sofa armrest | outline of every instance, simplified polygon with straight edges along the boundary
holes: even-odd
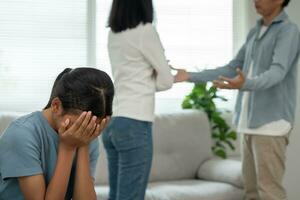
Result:
[[[217,158],[211,158],[203,163],[200,167],[198,171],[197,176],[200,180],[201,179],[213,181],[228,183],[240,188],[243,188],[242,174],[241,171],[241,161],[234,159],[230,159],[230,158],[225,160]]]

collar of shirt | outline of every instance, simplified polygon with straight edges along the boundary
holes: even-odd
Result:
[[[279,23],[289,18],[288,17],[288,16],[285,11],[282,11],[280,14],[273,19],[270,25],[271,26],[272,24]],[[262,18],[258,20],[257,21],[257,26],[259,27],[263,24],[263,20]]]

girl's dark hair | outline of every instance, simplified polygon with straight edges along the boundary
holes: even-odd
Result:
[[[117,33],[125,30],[128,29],[134,28],[141,23],[145,24],[146,23],[152,23],[153,21],[153,17],[154,13],[152,0],[113,0],[108,22],[108,27],[110,27],[113,32]]]
[[[60,99],[64,112],[71,113],[76,110],[87,111],[92,111],[92,113],[98,117],[103,117],[112,115],[112,104],[114,93],[114,88],[113,83],[110,77],[104,72],[94,68],[78,68],[72,69],[67,67],[64,71],[59,74],[54,83],[49,101],[45,109],[49,108],[53,99],[57,97]]]
[[[283,8],[287,6],[288,6],[288,5],[290,1],[291,0],[284,0],[284,1],[282,5]]]

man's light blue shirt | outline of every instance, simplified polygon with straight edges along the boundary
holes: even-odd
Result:
[[[256,128],[268,123],[283,119],[293,124],[294,122],[297,92],[297,68],[300,49],[300,34],[297,25],[290,21],[287,14],[283,11],[272,22],[265,33],[259,39],[259,33],[262,26],[262,20],[259,20],[257,24],[249,33],[246,41],[239,51],[236,57],[228,65],[211,70],[206,70],[196,73],[190,73],[190,82],[200,83],[219,79],[220,75],[232,78],[237,75],[236,70],[238,68],[242,69],[243,73],[247,75],[252,60],[253,62],[253,71],[252,78],[247,78],[245,84],[239,91],[235,108],[235,116],[234,123],[237,124],[240,116],[243,91],[250,91],[248,112],[248,122],[249,128]]]

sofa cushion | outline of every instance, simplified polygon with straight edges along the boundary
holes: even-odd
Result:
[[[224,160],[219,158],[212,158],[202,164],[198,172],[198,178],[201,179],[212,181],[222,182],[231,184],[240,188],[243,188],[242,174],[241,171],[241,161],[237,160],[231,159]]]
[[[148,187],[145,200],[201,200],[199,199],[208,200],[241,200],[243,197],[243,192],[242,190],[231,185],[230,184],[213,182],[198,180],[183,180],[179,181],[159,182],[149,184]],[[102,200],[103,199],[107,199],[108,193],[108,186],[97,186],[96,188],[97,198]]]
[[[177,113],[165,114],[156,115],[155,121],[153,127],[153,140],[154,150],[152,168],[150,176],[150,181],[163,181],[183,179],[192,179],[197,176],[197,172],[202,162],[211,157],[211,140],[209,123],[205,113],[198,111],[185,110]],[[100,157],[97,168],[96,183],[107,184],[107,163],[105,153],[103,147],[101,147]]]

